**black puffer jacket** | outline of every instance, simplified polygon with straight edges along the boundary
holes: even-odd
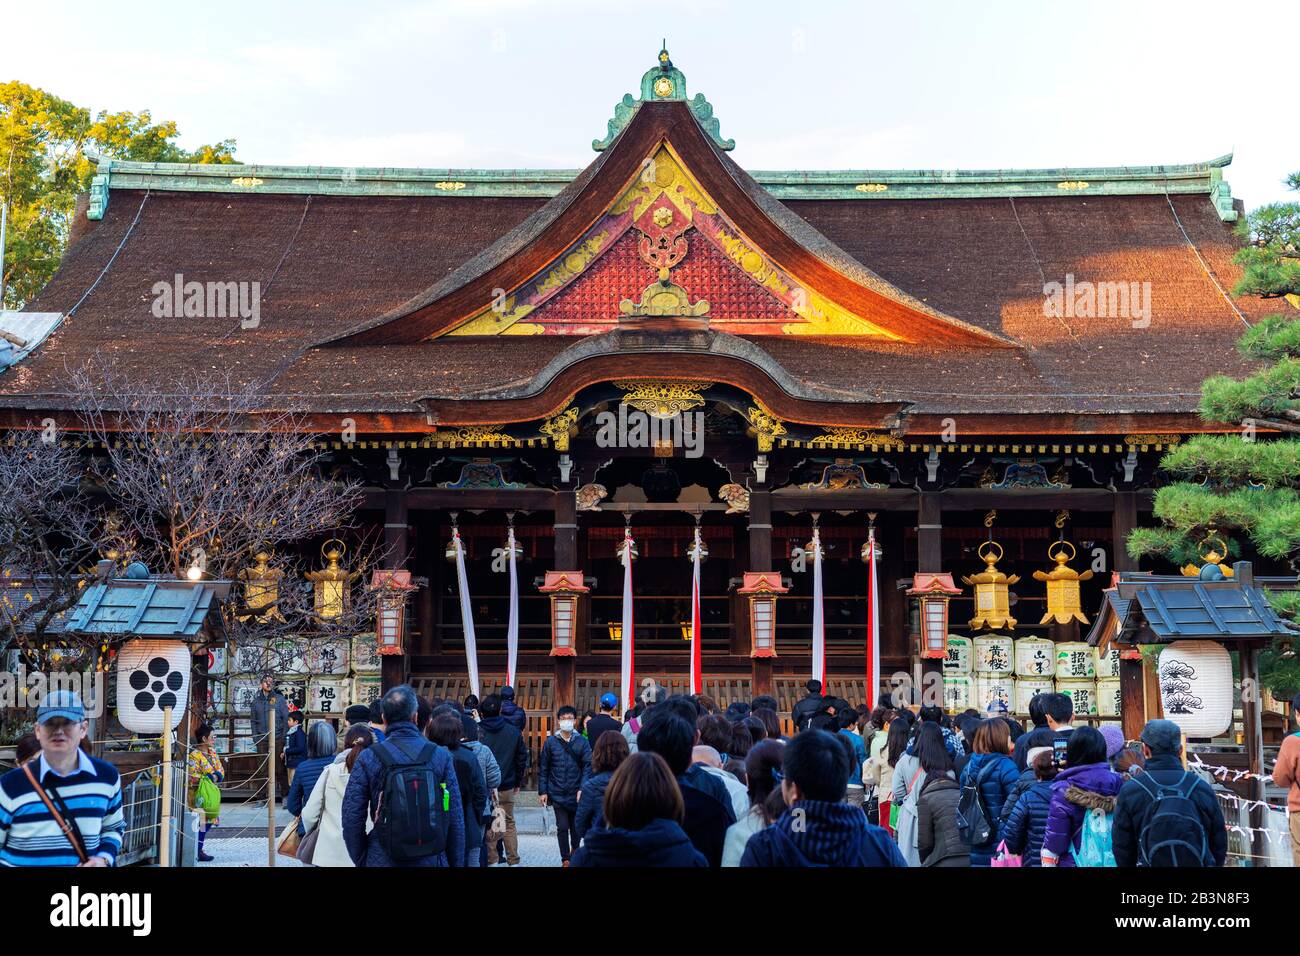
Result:
[[[591,750],[587,740],[577,733],[571,735],[567,746],[558,732],[548,737],[542,748],[539,761],[538,794],[547,796],[552,804],[558,804],[570,810],[576,810],[578,794],[591,775]]]
[[[491,750],[501,769],[502,778],[498,789],[505,791],[520,787],[530,759],[527,746],[518,730],[501,716],[485,717],[481,724],[481,740]]]
[[[923,867],[967,867],[971,865],[969,844],[962,838],[957,821],[957,809],[960,798],[960,787],[956,780],[946,776],[937,778],[928,775],[917,800],[918,818],[918,848]]]
[[[1016,798],[1005,824],[1000,831],[1000,838],[1006,842],[1008,852],[1023,856],[1023,865],[1027,867],[1041,867],[1041,851],[1046,832],[1047,821],[1051,800],[1051,781],[1035,781]]]
[[[590,831],[600,826],[603,822],[603,797],[613,772],[603,772],[590,777],[583,786],[580,799],[574,819],[574,828],[579,839],[583,839]]]
[[[1141,836],[1155,803],[1152,793],[1159,791],[1159,786],[1176,787],[1188,777],[1186,785],[1190,791],[1190,800],[1199,813],[1201,827],[1205,833],[1210,860],[1205,864],[1222,868],[1226,859],[1228,841],[1224,816],[1210,784],[1185,771],[1178,756],[1158,753],[1146,762],[1143,773],[1149,777],[1145,787],[1139,776],[1124,783],[1117,797],[1113,821],[1113,850],[1118,867],[1133,867],[1141,864]]]
[[[825,697],[821,694],[810,694],[796,703],[792,710],[792,719],[795,725],[796,732],[806,730],[811,720],[821,708]]]

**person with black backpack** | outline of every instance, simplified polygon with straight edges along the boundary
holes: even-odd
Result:
[[[1008,726],[999,716],[981,720],[973,736],[974,751],[960,773],[960,794],[957,812],[958,827],[963,838],[970,845],[970,866],[989,866],[998,846],[1003,806],[1015,789],[1020,776],[1010,755],[1012,748]]]
[[[344,841],[354,865],[361,867],[461,867],[466,860],[466,835],[461,793],[449,751],[423,738],[415,723],[418,707],[417,697],[409,685],[400,685],[386,692],[380,703],[387,736],[362,752],[355,762],[344,795],[341,816]],[[373,829],[367,834],[367,821],[373,822]]]
[[[1125,782],[1118,794],[1113,821],[1113,851],[1117,867],[1223,867],[1227,851],[1227,834],[1224,817],[1210,784],[1196,774],[1185,769],[1181,761],[1182,735],[1179,726],[1170,720],[1149,721],[1141,735],[1146,762],[1143,772]]]
[[[579,840],[574,823],[580,793],[591,774],[591,750],[589,742],[576,731],[576,708],[564,704],[557,711],[557,729],[543,744],[539,759],[538,788],[539,801],[543,807],[550,806],[555,811],[557,839],[563,867],[569,866],[572,850]]]

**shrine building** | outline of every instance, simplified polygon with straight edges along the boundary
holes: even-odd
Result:
[[[507,535],[518,543],[518,693],[529,709],[592,708],[601,692],[621,689],[624,569],[615,550],[634,538],[634,676],[685,689],[692,652],[692,547],[697,526],[708,557],[701,565],[699,662],[704,691],[724,703],[768,691],[788,708],[813,670],[814,530],[820,543],[826,683],[855,703],[865,698],[868,651],[868,531],[877,543],[879,691],[900,671],[918,680],[948,659],[946,633],[973,638],[982,629],[1073,644],[1089,632],[1113,573],[1138,569],[1122,547],[1128,530],[1149,522],[1161,453],[1207,427],[1197,412],[1202,380],[1215,373],[1242,376],[1252,369],[1234,345],[1248,324],[1275,310],[1261,299],[1233,299],[1235,223],[1244,210],[1222,176],[1232,156],[1179,166],[1013,170],[747,170],[734,163],[725,106],[688,93],[686,77],[664,52],[609,117],[592,116],[594,160],[584,169],[423,169],[178,165],[102,160],[60,270],[26,312],[52,317],[0,375],[0,428],[28,428],[48,416],[71,423],[66,371],[98,355],[141,384],[164,386],[183,372],[215,370],[264,388],[268,409],[296,411],[322,444],[329,467],[366,485],[362,524],[382,529],[394,566],[428,582],[411,595],[401,652],[384,657],[384,684],[408,679],[440,697],[466,694],[468,669],[457,569],[446,558],[454,524],[462,541],[483,693],[504,682],[510,614]],[[217,319],[158,313],[156,282],[258,282],[257,314]],[[1079,615],[1049,613],[1045,574],[1059,563],[1081,574]],[[1013,576],[1007,609],[976,605],[970,578],[989,568]],[[941,643],[926,638],[926,590],[947,602]]]

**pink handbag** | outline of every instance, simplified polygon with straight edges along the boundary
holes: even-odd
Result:
[[[996,854],[990,863],[990,867],[1023,867],[1022,855],[1010,854],[1006,847],[1005,840],[999,843]]]

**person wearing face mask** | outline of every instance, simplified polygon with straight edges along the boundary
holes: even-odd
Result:
[[[547,739],[542,748],[539,761],[538,789],[539,801],[543,807],[550,806],[555,811],[557,838],[563,867],[568,867],[572,850],[578,839],[574,826],[574,818],[583,786],[591,774],[591,749],[589,743],[576,730],[577,713],[574,707],[566,705],[557,710],[557,730]]]

